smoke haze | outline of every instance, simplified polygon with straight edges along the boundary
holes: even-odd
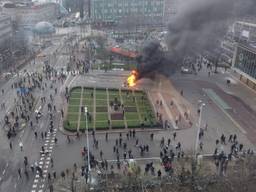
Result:
[[[139,62],[138,68],[139,74],[139,78],[146,76],[152,76],[154,72],[158,72],[166,75],[170,75],[171,73],[175,72],[174,57],[169,55],[171,54],[170,53],[164,52],[161,47],[160,43],[157,41],[149,41],[151,42],[147,42],[142,51],[141,55],[138,59],[138,64]]]
[[[171,20],[168,27],[168,32],[167,43],[169,50],[168,56],[162,52],[158,46],[158,42],[152,42],[145,46],[141,57],[139,60],[139,70],[142,75],[155,71],[173,72],[177,66],[182,64],[183,56],[192,55],[195,53],[200,53],[205,50],[212,51],[220,44],[220,39],[222,39],[226,32],[229,25],[236,20],[239,20],[243,18],[252,16],[256,17],[256,0],[180,0],[177,9],[177,14],[170,19]]]
[[[185,1],[178,1],[180,2],[177,9],[178,13],[171,21],[169,25],[169,33],[167,41],[169,47],[171,51],[175,51],[177,57],[182,58],[186,55],[192,55],[190,54],[201,52],[205,50],[214,50],[220,42],[219,41],[225,34],[227,30],[228,25],[232,24],[236,20],[246,17],[251,16],[256,16],[256,0],[187,0]]]

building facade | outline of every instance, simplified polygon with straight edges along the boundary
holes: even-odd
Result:
[[[237,73],[238,72],[240,75],[240,80],[246,84],[246,85],[255,90],[256,90],[256,46],[251,45],[247,44],[242,44],[240,43],[236,45],[233,60],[233,67]]]
[[[178,4],[180,0],[164,0],[164,16],[163,21],[166,25],[167,24],[173,19],[175,14],[177,14],[178,8]]]
[[[90,0],[90,14],[92,22],[116,22],[114,23],[123,22],[131,22],[141,24],[163,24],[164,20],[165,10],[169,10],[165,8],[165,0],[128,0],[130,1],[124,0]]]
[[[5,46],[3,45],[7,43],[5,42],[9,42],[12,36],[12,28],[11,17],[7,16],[9,15],[0,14],[0,46],[1,48]]]
[[[11,54],[11,50],[12,34],[13,33],[12,28],[11,18],[8,15],[0,14],[0,71],[4,68],[6,68],[9,64]]]
[[[10,16],[17,29],[24,29],[33,27],[33,26],[39,22],[43,21],[52,22],[56,20],[59,14],[59,8],[57,4],[53,3],[46,3],[44,4],[35,4],[23,5],[15,4],[11,7],[9,6],[7,7],[3,6],[2,8],[2,12]]]
[[[221,44],[222,54],[221,56],[222,60],[231,65],[232,63],[233,56],[234,54],[235,46],[235,42],[233,40],[229,39],[226,39],[222,41]]]
[[[231,26],[228,32],[221,43],[222,53],[222,57],[225,62],[231,65],[232,63],[233,58],[236,45],[237,42],[248,44],[254,42],[256,42],[256,24],[242,21],[237,21]]]
[[[238,21],[234,23],[233,27],[234,37],[236,40],[237,41],[255,42],[256,42],[256,24],[254,23],[245,22],[241,21]]]

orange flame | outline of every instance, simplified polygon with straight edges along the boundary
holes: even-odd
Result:
[[[127,83],[129,87],[132,87],[136,85],[137,75],[138,77],[138,72],[136,70],[132,70],[131,74],[130,75],[127,79]]]

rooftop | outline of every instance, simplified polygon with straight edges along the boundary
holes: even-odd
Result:
[[[247,50],[256,54],[256,43],[249,43],[241,42],[237,44],[239,45],[238,46],[242,48],[247,49]]]
[[[113,47],[109,49],[111,50],[110,51],[114,53],[119,54],[123,56],[132,58],[136,58],[138,54],[136,52],[132,51],[125,50],[118,47]]]

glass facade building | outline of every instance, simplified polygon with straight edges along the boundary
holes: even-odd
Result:
[[[256,48],[249,45],[237,44],[233,60],[233,67],[239,70],[235,70],[239,73],[240,73],[240,80],[247,84],[250,87],[256,90]]]
[[[93,21],[110,22],[117,22],[124,18],[132,17],[140,19],[145,22],[159,22],[157,23],[163,22],[164,12],[164,6],[165,0],[91,0],[90,4],[90,8],[91,18]]]
[[[247,47],[240,45],[237,47],[237,51],[235,61],[235,63],[234,67],[239,69],[243,72],[252,77],[256,79],[256,50],[252,50],[254,49],[252,48]]]

